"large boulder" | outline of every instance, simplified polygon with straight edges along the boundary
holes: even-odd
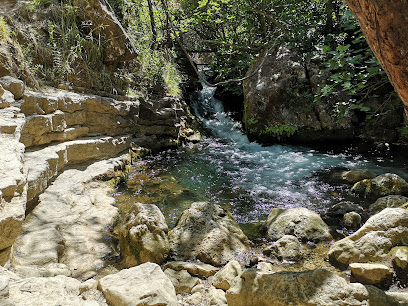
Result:
[[[354,195],[367,197],[374,198],[378,198],[383,196],[394,195],[404,195],[408,194],[408,183],[403,179],[396,174],[386,173],[378,176],[373,179],[365,179],[355,184],[350,191]]]
[[[98,288],[102,291],[109,304],[113,306],[130,305],[143,305],[147,306],[162,305],[176,306],[177,302],[176,293],[173,285],[170,280],[163,272],[157,264],[151,263],[145,263],[135,267],[122,270],[120,272],[103,277],[99,282]]]
[[[254,269],[248,269],[233,281],[231,288],[227,291],[226,296],[229,306],[268,306],[299,305],[391,305],[397,305],[391,297],[387,297],[382,291],[374,287],[366,287],[360,284],[350,284],[343,278],[333,273],[323,269],[301,272],[288,272],[268,273],[260,272]]]
[[[86,1],[82,0],[75,0],[72,4],[81,7],[84,14],[83,19],[87,20],[91,24],[93,29],[92,32],[94,36],[102,36],[104,39],[105,56],[103,60],[105,62],[118,62],[131,60],[137,56],[137,52],[124,29],[112,10],[110,8],[107,2],[98,0],[90,0]]]
[[[351,127],[351,116],[345,116],[338,119],[331,116],[334,103],[330,101],[318,101],[313,105],[311,84],[305,65],[297,52],[285,46],[281,46],[276,53],[262,54],[252,65],[246,75],[254,75],[243,82],[244,106],[245,112],[244,117],[246,129],[250,138],[265,142],[280,141],[286,138],[291,138],[297,141],[308,142],[318,139],[328,139],[351,138],[353,134]],[[311,69],[308,70],[310,76]]]
[[[119,239],[121,256],[126,267],[135,266],[147,262],[162,263],[166,258],[169,252],[168,229],[165,219],[159,208],[152,204],[145,204],[137,203],[132,206],[131,212],[126,215],[119,230]]]
[[[221,266],[234,259],[243,260],[249,251],[249,241],[236,222],[230,214],[218,205],[205,202],[197,202],[192,204],[190,208],[183,213],[176,227],[169,232],[171,255],[174,259],[179,260],[198,259],[205,263],[208,263],[217,266]]]
[[[284,209],[278,208],[273,208],[263,226],[266,230],[266,237],[270,240],[276,241],[286,235],[292,235],[304,241],[327,241],[332,239],[332,238],[329,232],[329,228],[320,217],[318,214],[305,208]]]
[[[353,262],[366,262],[379,260],[388,254],[392,247],[400,245],[408,245],[408,210],[400,208],[387,208],[373,216],[356,232],[350,236],[338,241],[332,245],[328,253],[329,260],[335,265],[342,267],[346,266]]]

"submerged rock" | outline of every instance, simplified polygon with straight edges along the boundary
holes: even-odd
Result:
[[[382,175],[378,176],[373,179],[365,179],[355,184],[350,191],[352,195],[367,197],[377,197],[392,195],[401,195],[408,194],[408,183],[403,179],[395,174],[387,173]]]
[[[162,263],[166,258],[169,252],[169,243],[167,235],[168,229],[165,219],[159,208],[152,204],[145,204],[137,203],[133,205],[131,212],[127,214],[119,230],[119,235],[120,251],[123,258],[124,264],[127,267],[135,266],[147,262]]]
[[[382,291],[374,287],[366,287],[361,284],[350,284],[343,278],[335,274],[323,269],[301,272],[289,272],[265,273],[252,269],[248,269],[233,281],[231,288],[227,291],[226,296],[229,306],[265,306],[298,305],[320,305],[322,306],[331,305],[397,305],[391,297],[387,297]]]
[[[159,305],[177,306],[177,302],[176,293],[173,285],[168,277],[163,272],[157,264],[151,263],[145,263],[136,267],[125,269],[115,274],[108,275],[100,280],[98,288],[102,291],[109,304],[113,306],[120,305],[144,305],[148,306]]]
[[[408,244],[408,210],[399,208],[387,208],[373,216],[356,232],[352,235],[336,242],[330,249],[328,255],[329,259],[334,265],[341,266],[348,265],[353,262],[366,262],[378,260],[386,256],[393,246]]]
[[[169,232],[169,236],[171,253],[172,258],[179,260],[198,259],[203,262],[218,266],[224,265],[231,260],[236,259],[240,261],[244,261],[249,251],[249,246],[250,242],[239,226],[230,214],[218,205],[205,202],[197,202],[192,204],[190,208],[183,213],[176,227]]]
[[[318,214],[305,208],[284,209],[278,208],[274,208],[268,216],[267,221],[263,224],[267,232],[267,238],[271,240],[277,240],[286,235],[292,235],[302,240],[309,241],[327,241],[333,239],[329,232],[329,227],[324,222]]]
[[[376,200],[376,202],[369,206],[369,212],[374,213],[376,213],[388,207],[393,208],[397,208],[408,202],[408,197],[403,196],[399,195],[390,195],[388,196],[382,197]]]

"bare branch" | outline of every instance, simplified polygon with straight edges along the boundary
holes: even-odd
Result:
[[[259,14],[263,16],[269,20],[274,24],[283,32],[285,36],[288,36],[289,34],[289,32],[284,28],[282,24],[275,19],[275,18],[268,14],[260,10],[256,9],[251,9],[251,11]]]

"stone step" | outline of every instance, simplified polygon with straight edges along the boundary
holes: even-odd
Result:
[[[108,157],[117,155],[130,147],[131,139],[131,135],[115,137],[106,136],[104,137],[89,137],[66,142],[46,147],[42,149],[34,150],[30,148],[30,151],[25,153],[25,158],[28,171],[28,184],[27,201],[29,202],[45,190],[52,180],[61,172],[64,167],[75,164],[83,163]]]

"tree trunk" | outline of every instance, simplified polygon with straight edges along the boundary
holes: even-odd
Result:
[[[344,0],[357,18],[368,43],[388,76],[391,83],[405,105],[406,114],[408,115],[408,17],[408,1],[404,0]]]

